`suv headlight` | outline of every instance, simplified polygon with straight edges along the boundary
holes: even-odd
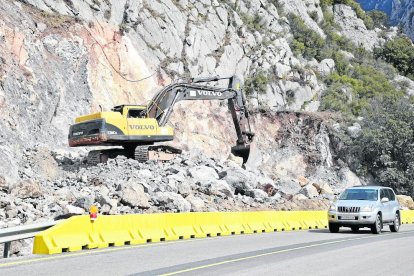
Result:
[[[372,207],[370,206],[364,206],[366,207],[362,207],[360,211],[363,212],[371,212],[372,211]]]
[[[333,203],[331,206],[330,204],[329,211],[336,211],[336,207]]]

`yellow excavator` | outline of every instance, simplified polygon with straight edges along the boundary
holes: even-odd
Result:
[[[222,78],[224,77],[194,78],[169,85],[165,87],[155,95],[148,105],[118,105],[108,112],[100,112],[76,118],[75,124],[70,126],[68,138],[70,147],[91,146],[122,146],[117,148],[90,151],[88,157],[88,162],[92,164],[104,163],[110,158],[114,158],[119,155],[123,155],[144,162],[148,160],[156,160],[167,161],[173,159],[176,155],[181,154],[181,150],[161,143],[174,140],[174,130],[166,125],[173,110],[174,105],[180,101],[189,100],[227,100],[229,109],[233,120],[237,136],[237,143],[231,150],[233,154],[243,158],[244,164],[249,159],[250,148],[254,135],[251,130],[250,124],[241,82],[236,76]],[[221,80],[228,80],[228,86],[223,88],[207,84]]]

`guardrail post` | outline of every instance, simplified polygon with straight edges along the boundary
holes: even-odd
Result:
[[[7,242],[6,243],[5,241],[4,246],[3,258],[8,258],[10,257],[10,253],[11,241]]]

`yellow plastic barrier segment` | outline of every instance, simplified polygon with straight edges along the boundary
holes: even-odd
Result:
[[[414,210],[402,210],[401,213],[401,223],[404,224],[414,224]]]
[[[185,239],[242,234],[248,234],[281,231],[317,229],[327,228],[328,222],[326,211],[265,211],[261,212],[228,212],[143,214],[119,215],[109,216],[99,215],[95,221],[91,221],[89,216],[78,216],[72,217],[35,236],[33,254],[53,254],[83,250],[84,249],[103,248],[111,246],[119,246]],[[414,223],[414,211],[402,210],[401,215],[401,223],[406,224]]]

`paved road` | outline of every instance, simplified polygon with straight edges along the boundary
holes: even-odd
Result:
[[[141,275],[179,274],[194,275],[261,275],[265,274],[278,275],[402,275],[414,276],[414,225],[403,225],[399,233],[391,233],[387,231],[380,235],[373,235],[366,231],[356,234],[344,230],[337,234],[332,234],[325,230],[316,230],[233,236],[174,242],[85,251],[60,255],[45,256],[10,260],[0,262],[0,275]]]

